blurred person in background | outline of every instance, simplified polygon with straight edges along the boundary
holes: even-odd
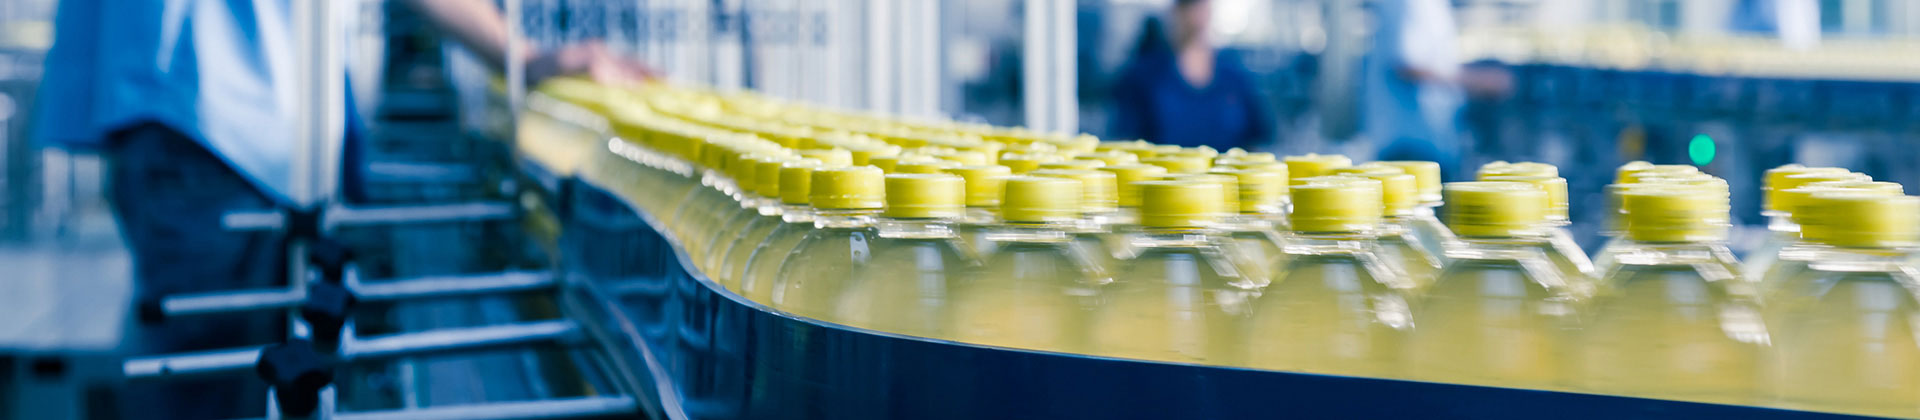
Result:
[[[293,160],[309,158],[296,151],[297,68],[294,2],[189,0],[149,1],[66,0],[59,4],[35,124],[38,143],[101,153],[111,165],[106,179],[109,199],[132,257],[137,302],[151,302],[170,294],[266,287],[285,283],[285,257],[278,234],[223,231],[220,217],[227,211],[273,208],[289,204]],[[127,418],[225,418],[263,414],[264,387],[253,377],[130,385],[119,404]],[[135,327],[125,346],[128,354],[149,354],[261,344],[283,340],[282,325],[262,312]],[[508,34],[502,13],[488,0],[409,0],[420,15],[491,64],[505,63]],[[526,54],[529,80],[582,72],[608,82],[635,80],[651,74],[639,63],[616,57],[599,44],[588,43]],[[349,139],[361,131],[348,110]]]
[[[1116,139],[1144,139],[1158,143],[1191,147],[1204,145],[1223,150],[1234,147],[1250,148],[1271,142],[1275,135],[1276,115],[1266,98],[1257,90],[1254,76],[1234,53],[1220,51],[1209,40],[1211,0],[1177,0],[1171,12],[1171,38],[1167,37],[1156,19],[1148,21],[1132,58],[1123,69],[1112,91],[1114,104],[1110,137]]]
[[[1422,160],[1439,162],[1446,176],[1457,177],[1461,149],[1454,126],[1462,100],[1458,81],[1461,71],[1458,55],[1457,32],[1448,0],[1371,0],[1375,21],[1373,44],[1366,58],[1363,114],[1365,135],[1382,145],[1378,155],[1379,160]]]

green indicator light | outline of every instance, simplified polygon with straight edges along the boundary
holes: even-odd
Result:
[[[1705,134],[1700,134],[1693,137],[1689,143],[1688,148],[1688,154],[1694,165],[1699,166],[1704,166],[1710,164],[1716,156],[1716,146],[1712,138]]]

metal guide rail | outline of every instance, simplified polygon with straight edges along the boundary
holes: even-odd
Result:
[[[748,300],[711,281],[694,268],[678,242],[636,204],[635,188],[623,188],[618,173],[588,165],[571,181],[561,205],[571,247],[564,247],[572,269],[636,322],[636,347],[660,361],[665,369],[647,373],[660,381],[659,405],[669,417],[726,419],[777,418],[857,419],[862,418],[970,419],[985,418],[1266,418],[1280,416],[1307,418],[1557,418],[1580,419],[1651,418],[1849,418],[1843,415],[1614,396],[1254,370],[998,348],[857,329],[793,316]],[[684,174],[685,164],[612,137],[594,159],[598,165],[646,165]]]

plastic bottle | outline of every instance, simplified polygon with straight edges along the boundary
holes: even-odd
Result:
[[[728,246],[736,242],[728,239],[737,236],[745,226],[760,215],[760,208],[768,206],[777,206],[777,200],[762,194],[758,180],[759,171],[763,168],[776,169],[789,158],[752,154],[741,155],[731,166],[738,169],[734,170],[737,208],[726,209],[715,219],[720,221],[702,241],[707,244],[695,261],[700,271],[712,279],[717,279]]]
[[[983,260],[994,248],[994,243],[985,237],[995,224],[999,223],[999,208],[1002,204],[1002,197],[1005,179],[1013,175],[1007,167],[996,165],[979,165],[948,168],[946,172],[963,178],[966,195],[966,210],[961,219],[953,227],[963,244],[963,250],[976,260]]]
[[[1856,192],[1822,192],[1812,198],[1816,203],[1796,208],[1793,213],[1802,220],[1802,234],[1828,245],[1806,257],[1811,266],[1797,277],[1806,279],[1807,287],[1768,301],[1774,335],[1773,363],[1779,370],[1772,392],[1782,405],[1799,409],[1906,418],[1920,417],[1920,346],[1920,271],[1908,259],[1920,245],[1920,198]]]
[[[1773,268],[1781,250],[1799,239],[1799,225],[1793,221],[1792,209],[1800,203],[1791,202],[1794,197],[1787,197],[1786,191],[1813,183],[1833,181],[1868,181],[1864,175],[1852,173],[1843,168],[1825,167],[1808,167],[1791,164],[1766,171],[1763,180],[1763,206],[1762,215],[1767,218],[1768,235],[1757,247],[1748,252],[1743,271],[1750,281],[1759,281]]]
[[[1043,163],[1038,166],[1037,170],[1094,170],[1106,165],[1104,161],[1087,159],[1070,159]]]
[[[1136,182],[1158,179],[1167,173],[1163,167],[1141,164],[1122,164],[1103,167],[1098,170],[1115,174],[1117,210],[1108,226],[1107,239],[1102,241],[1110,246],[1108,260],[1124,261],[1132,258],[1135,253],[1131,246],[1129,238],[1140,233],[1139,218],[1140,195]]]
[[[1402,216],[1408,229],[1419,242],[1421,247],[1436,256],[1442,256],[1444,252],[1444,245],[1454,239],[1453,234],[1437,217],[1435,209],[1443,205],[1442,184],[1442,177],[1438,163],[1427,161],[1380,161],[1373,164],[1390,166],[1400,169],[1406,174],[1414,176],[1418,195],[1418,202],[1409,214]]]
[[[1080,219],[1080,183],[1073,179],[1023,176],[1006,179],[1002,213],[1005,224],[994,228],[987,237],[999,245],[970,279],[954,284],[952,338],[958,341],[1004,347],[1065,352],[1088,352],[1089,320],[1099,303],[1098,289],[1111,279],[1105,271],[1073,245],[1071,230]]]
[[[1617,267],[1600,281],[1576,344],[1574,379],[1578,390],[1619,395],[1751,405],[1765,382],[1760,372],[1769,335],[1757,307],[1756,285],[1741,278],[1736,264],[1725,263],[1729,204],[1722,191],[1706,185],[1647,185],[1621,192],[1625,236],[1617,245]]]
[[[1548,257],[1567,281],[1583,284],[1589,286],[1596,281],[1593,264],[1574,239],[1571,233],[1566,227],[1570,222],[1566,180],[1559,177],[1535,176],[1487,176],[1486,181],[1518,182],[1532,185],[1544,192],[1547,209],[1541,232],[1545,235],[1550,246],[1546,251]]]
[[[1097,354],[1116,357],[1192,363],[1236,364],[1238,330],[1251,298],[1257,293],[1252,282],[1244,278],[1217,246],[1221,241],[1210,227],[1227,211],[1220,199],[1225,194],[1218,183],[1172,180],[1135,182],[1141,193],[1140,223],[1146,231],[1133,242],[1140,253],[1115,273],[1115,281],[1102,289],[1103,302],[1093,321],[1093,349]]]
[[[1213,173],[1233,177],[1236,182],[1235,189],[1238,194],[1236,214],[1226,217],[1219,225],[1233,244],[1228,250],[1236,256],[1235,260],[1245,276],[1262,288],[1270,281],[1278,268],[1283,240],[1279,231],[1284,225],[1276,227],[1275,220],[1284,220],[1288,182],[1284,170],[1268,169],[1228,169],[1216,168]]]
[[[1108,235],[1110,225],[1115,221],[1117,196],[1116,176],[1110,172],[1091,170],[1042,169],[1029,172],[1029,176],[1056,177],[1074,179],[1082,183],[1081,219],[1070,231],[1078,248],[1104,270],[1116,269],[1119,261],[1110,250],[1127,246],[1126,244],[1112,244],[1108,242],[1122,237]]]
[[[1406,377],[1417,380],[1518,388],[1551,389],[1562,387],[1574,311],[1585,291],[1577,290],[1585,285],[1564,277],[1547,255],[1553,248],[1545,231],[1548,209],[1545,192],[1529,184],[1513,182],[1464,182],[1446,184],[1447,201],[1452,205],[1449,218],[1459,238],[1447,251],[1448,265],[1415,304],[1417,325],[1407,337]]]
[[[1400,276],[1412,284],[1416,293],[1431,283],[1440,270],[1442,263],[1440,255],[1431,253],[1422,245],[1425,241],[1415,236],[1417,220],[1412,215],[1419,202],[1415,178],[1395,168],[1382,165],[1376,165],[1371,168],[1385,169],[1359,172],[1352,175],[1373,179],[1381,183],[1383,214],[1380,225],[1373,232],[1381,257],[1396,260],[1400,270]]]
[[[1802,234],[1802,225],[1797,222],[1805,217],[1789,216],[1793,221],[1783,222],[1790,224],[1795,237],[1793,241],[1776,252],[1774,263],[1763,267],[1746,266],[1766,270],[1758,277],[1762,295],[1770,301],[1784,293],[1791,294],[1805,294],[1820,286],[1808,283],[1806,277],[1800,276],[1816,258],[1830,246],[1816,237]],[[1848,180],[1815,182],[1777,192],[1774,197],[1781,206],[1797,211],[1805,209],[1817,212],[1822,201],[1813,199],[1819,194],[1845,192],[1893,197],[1905,194],[1903,186],[1897,183]]]
[[[733,279],[728,278],[730,272],[726,271],[727,259],[734,247],[757,247],[757,242],[748,243],[743,235],[748,233],[754,221],[770,219],[776,223],[781,210],[778,179],[781,167],[797,159],[786,157],[762,157],[750,163],[755,167],[749,179],[741,180],[741,188],[751,194],[748,200],[742,203],[742,211],[730,218],[720,230],[709,239],[710,246],[705,255],[702,271],[711,279],[731,288],[739,284]]]
[[[742,259],[733,259],[734,267],[729,270],[740,285],[741,294],[748,299],[771,306],[775,287],[774,278],[787,257],[813,227],[815,219],[811,201],[812,172],[823,168],[823,164],[806,164],[796,163],[783,166],[780,174],[782,209],[781,221],[768,234],[766,239],[753,249]],[[817,162],[811,158],[802,162]]]
[[[1205,157],[1195,156],[1161,155],[1156,157],[1140,159],[1140,163],[1162,167],[1170,173],[1177,174],[1197,174],[1206,172],[1211,167],[1211,161]]]
[[[772,303],[775,308],[801,316],[825,320],[832,317],[839,298],[847,286],[868,264],[874,254],[878,231],[874,225],[875,217],[884,205],[884,175],[878,168],[864,166],[818,169],[812,173],[811,205],[815,210],[813,227],[788,255],[774,275]]]
[[[831,321],[846,325],[912,336],[941,337],[948,335],[950,302],[955,282],[970,273],[974,263],[964,252],[951,223],[963,215],[965,196],[962,178],[948,174],[896,174],[885,176],[886,209],[877,223],[878,238],[871,247],[873,255],[865,269],[857,271],[846,285]]]
[[[1312,153],[1305,155],[1287,156],[1282,159],[1286,166],[1290,180],[1297,180],[1312,177],[1331,175],[1333,169],[1352,166],[1351,158],[1341,155],[1321,155]]]
[[[1246,365],[1254,368],[1358,376],[1383,377],[1398,376],[1404,330],[1413,327],[1413,315],[1403,294],[1414,286],[1398,275],[1397,261],[1379,256],[1372,232],[1379,226],[1382,212],[1380,181],[1366,178],[1337,176],[1296,179],[1290,189],[1294,206],[1290,224],[1292,232],[1285,237],[1284,262],[1276,279],[1257,297],[1245,337]]]

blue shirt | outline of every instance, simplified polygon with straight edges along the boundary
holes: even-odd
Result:
[[[1460,105],[1458,88],[1447,84],[1407,80],[1398,74],[1401,68],[1418,68],[1443,77],[1452,77],[1458,74],[1456,47],[1457,38],[1450,15],[1450,4],[1443,0],[1375,0],[1370,2],[1377,17],[1372,47],[1365,58],[1363,121],[1367,135],[1382,145],[1381,160],[1430,160],[1447,166],[1458,156],[1458,147],[1453,121]]]
[[[291,183],[290,164],[295,155],[296,64],[290,5],[284,0],[180,0],[152,1],[65,0],[60,3],[55,22],[56,38],[47,59],[36,119],[36,139],[43,144],[85,149],[100,147],[109,132],[141,123],[157,122],[196,139],[271,197],[284,203]]]
[[[1110,139],[1144,139],[1162,144],[1171,144],[1190,147],[1204,145],[1223,150],[1234,147],[1245,147],[1266,142],[1274,137],[1276,114],[1256,87],[1253,76],[1233,53],[1225,51],[1216,54],[1213,80],[1206,87],[1195,87],[1180,74],[1173,52],[1167,49],[1155,49],[1138,56],[1123,70],[1114,91],[1114,109]]]

